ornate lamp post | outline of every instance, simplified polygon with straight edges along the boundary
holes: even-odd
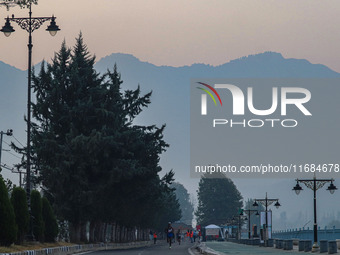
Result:
[[[314,238],[313,251],[315,251],[319,248],[318,244],[317,225],[317,221],[316,200],[316,191],[323,187],[325,184],[330,182],[330,184],[327,189],[333,195],[336,189],[337,191],[337,187],[333,184],[334,179],[317,179],[315,175],[313,179],[296,179],[297,184],[295,185],[293,189],[298,196],[302,190],[303,190],[299,183],[303,183],[308,188],[312,190],[313,190],[314,198],[314,228],[313,226]]]
[[[27,111],[27,147],[26,156],[27,160],[26,175],[26,188],[27,198],[29,210],[30,210],[30,204],[31,182],[31,155],[30,157],[31,149],[31,86],[32,52],[33,45],[32,42],[32,33],[36,30],[40,28],[43,23],[50,20],[50,24],[45,31],[49,31],[52,36],[56,35],[57,31],[60,30],[55,21],[56,17],[32,17],[32,0],[29,3],[29,16],[22,18],[15,18],[13,14],[11,18],[7,17],[5,24],[0,31],[4,33],[6,37],[10,37],[11,33],[15,31],[11,25],[10,21],[17,23],[21,28],[29,33],[28,44],[28,88]]]
[[[267,247],[268,235],[268,207],[275,202],[274,206],[278,209],[281,205],[279,202],[279,199],[269,199],[267,196],[267,191],[266,193],[266,197],[263,199],[253,199],[255,200],[253,204],[254,207],[257,207],[258,205],[257,201],[258,202],[260,202],[264,207],[265,205],[265,221],[266,219],[265,228],[265,244]]]

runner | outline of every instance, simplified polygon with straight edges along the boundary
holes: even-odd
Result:
[[[190,239],[190,233],[189,228],[186,233],[186,236],[189,241]]]
[[[172,240],[174,237],[174,230],[172,226],[171,227],[171,222],[169,222],[168,225],[166,232],[167,232],[167,240],[169,244],[169,249],[171,249]]]
[[[198,238],[198,243],[202,242],[201,241],[201,235],[202,237],[201,229],[199,229]]]
[[[181,242],[181,232],[179,228],[176,234],[176,237],[179,244],[180,246]]]

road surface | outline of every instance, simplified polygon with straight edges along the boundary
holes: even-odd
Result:
[[[178,245],[178,243],[173,244],[171,249],[169,249],[169,245],[164,241],[160,241],[155,245],[153,244],[149,247],[135,249],[121,250],[115,250],[99,251],[88,253],[86,254],[89,255],[161,255],[189,255],[188,248],[192,247],[194,245],[189,242],[184,242],[180,244],[182,245]]]

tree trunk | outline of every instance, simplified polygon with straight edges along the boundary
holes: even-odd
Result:
[[[90,223],[89,237],[89,241],[90,243],[94,243],[95,241],[95,223],[96,222],[92,221]]]
[[[119,232],[118,233],[119,226],[116,222],[115,227],[115,241],[116,243],[120,240],[118,238]]]
[[[99,221],[97,221],[93,224],[95,225],[94,230],[94,242],[99,242],[100,240],[100,234],[101,236],[100,229],[100,225],[101,225]]]
[[[122,232],[123,228],[123,227],[120,226],[119,229],[119,243],[122,243],[123,237],[123,230]]]
[[[80,238],[81,242],[86,243],[88,243],[87,232],[87,222],[85,222],[81,224],[81,230],[80,228],[81,233],[80,234]]]
[[[114,238],[115,228],[115,224],[112,223],[111,226],[111,231],[110,242],[114,242]]]
[[[106,223],[102,223],[102,242],[106,242],[107,240],[107,232],[108,224]]]
[[[96,225],[96,229],[97,241],[100,242],[104,242],[104,223],[103,223],[100,221],[98,221]]]
[[[80,234],[81,224],[79,223],[70,223],[70,228],[69,226],[70,232],[70,241],[73,243],[79,243],[80,241]]]

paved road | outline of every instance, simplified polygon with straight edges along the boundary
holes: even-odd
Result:
[[[206,246],[212,249],[221,253],[222,254],[243,254],[247,255],[254,254],[263,254],[267,255],[276,254],[289,255],[296,254],[294,255],[301,254],[297,250],[291,251],[285,251],[281,249],[277,249],[269,247],[250,246],[250,245],[239,244],[230,242],[206,242]],[[303,252],[303,254],[312,254],[308,252],[307,252]]]
[[[162,241],[155,245],[152,245],[149,247],[135,249],[123,250],[114,250],[100,251],[88,253],[88,255],[161,255],[187,255],[189,254],[188,249],[189,248],[193,246],[193,244],[186,242],[180,244],[182,245],[178,245],[178,243],[172,245],[172,247],[170,250],[167,243],[163,241]]]

